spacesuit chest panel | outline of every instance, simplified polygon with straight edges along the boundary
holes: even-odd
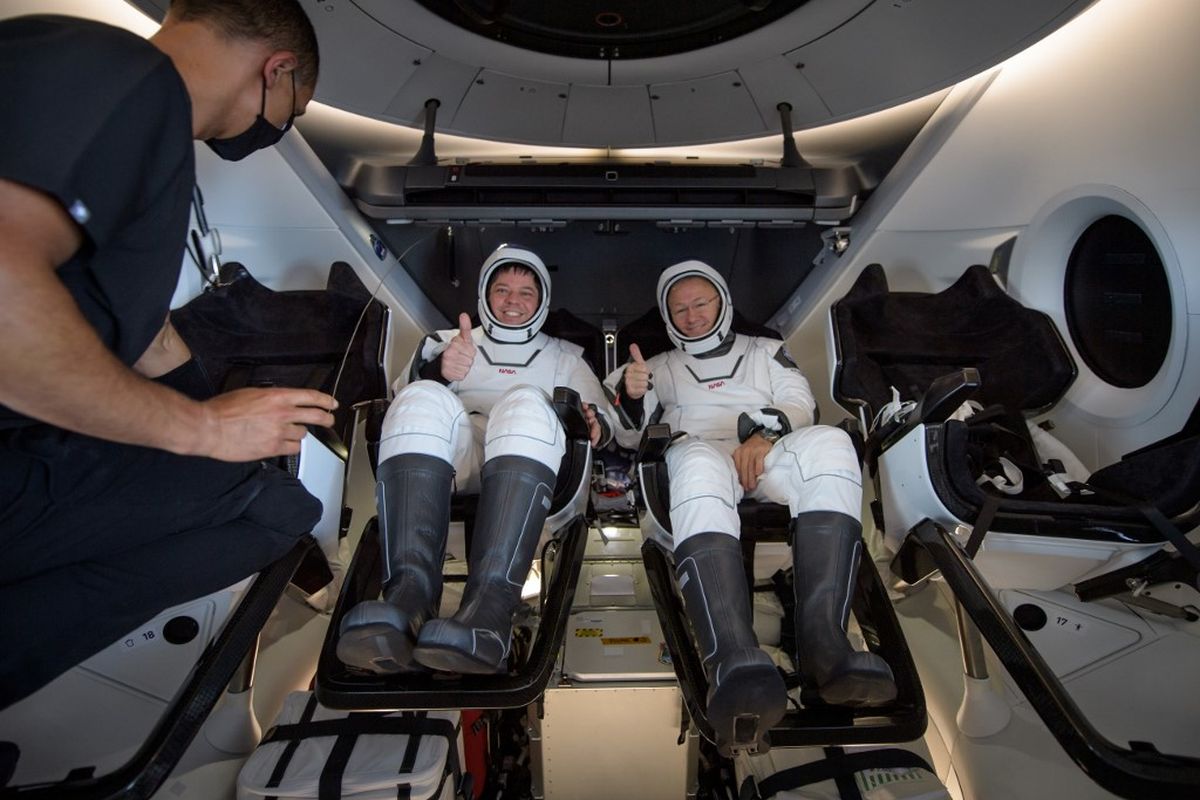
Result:
[[[670,353],[666,363],[673,379],[663,387],[660,402],[667,411],[663,418],[673,429],[685,431],[692,435],[708,438],[736,438],[736,421],[741,411],[756,410],[771,405],[771,397],[769,373],[758,352],[750,346],[749,337],[740,337],[728,353],[714,358],[700,359],[677,350]]]
[[[466,378],[458,384],[457,392],[468,412],[487,415],[502,395],[513,387],[524,384],[536,386],[551,394],[555,385],[560,349],[556,343],[543,333],[528,342],[517,344],[499,343],[487,338],[478,328],[474,332],[477,349],[475,360]]]

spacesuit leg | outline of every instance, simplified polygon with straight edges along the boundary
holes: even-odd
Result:
[[[351,609],[342,620],[336,654],[344,663],[377,673],[394,673],[420,669],[411,658],[417,635],[423,624],[437,614],[442,588],[442,568],[449,523],[450,496],[455,473],[454,460],[462,461],[469,456],[471,433],[461,401],[451,391],[434,381],[419,381],[405,387],[391,404],[383,424],[376,489],[383,564],[383,601],[363,601]]]
[[[786,686],[770,657],[760,649],[752,627],[752,613],[738,533],[740,528],[735,506],[742,493],[730,457],[709,444],[694,440],[675,445],[666,452],[669,471],[677,578],[688,617],[698,644],[709,685],[705,712],[716,734],[718,749],[727,756],[735,749],[766,750],[765,734],[781,719],[786,709]]]
[[[788,503],[793,518],[790,524],[798,647],[802,674],[815,683],[823,700],[836,705],[878,705],[891,701],[897,693],[894,678],[886,662],[876,654],[854,650],[845,635],[851,596],[863,547],[859,517],[861,505],[861,472],[853,445],[844,431],[826,426],[815,426],[792,432],[780,440],[767,455],[764,472],[754,497]]]
[[[480,496],[472,545],[468,558],[469,570],[462,603],[453,618],[432,620],[422,628],[414,657],[428,668],[463,673],[494,673],[503,669],[511,648],[512,620],[552,498],[557,472],[566,449],[564,432],[547,394],[537,387],[522,385],[507,392],[491,410],[485,438],[485,460],[480,472]]]
[[[703,532],[722,532],[734,538],[739,538],[740,523],[736,508],[743,494],[731,458],[712,444],[701,440],[685,438],[668,448],[665,458],[669,473],[670,517],[674,545],[676,549],[687,537]]]

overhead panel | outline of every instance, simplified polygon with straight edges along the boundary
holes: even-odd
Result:
[[[434,96],[442,102],[437,118],[439,131],[528,144],[625,147],[694,144],[778,134],[778,102],[790,102],[792,128],[802,130],[857,116],[927,94],[1001,60],[1052,31],[1091,3],[1085,0],[808,0],[764,27],[698,49],[650,58],[570,58],[527,50],[456,27],[415,0],[322,0],[303,5],[316,24],[323,47],[322,77],[316,97],[328,106],[414,127],[394,137],[374,129],[341,148],[331,163],[346,164],[345,152],[368,140],[372,157],[413,148],[424,119],[424,101]],[[159,17],[168,0],[128,0],[133,5]],[[848,150],[836,143],[823,149],[834,153]],[[339,122],[338,140],[350,125]],[[300,123],[306,134],[318,126]]]
[[[322,54],[321,71],[315,99],[344,109],[372,115],[382,114],[396,94],[397,87],[404,84],[431,52],[380,24],[354,5],[346,2],[326,2],[310,12]]]
[[[768,56],[778,56],[809,43],[836,29],[875,0],[810,0],[804,5],[769,25],[707,47],[666,56],[633,59],[619,58],[611,62],[611,85],[642,85],[682,81],[739,69],[742,65],[755,62]]]
[[[457,113],[448,123],[449,129],[467,132],[485,130],[489,138],[514,140],[518,142],[560,142],[569,89],[569,85],[527,80],[491,71],[481,71],[471,85]]]
[[[606,83],[607,62],[599,59],[571,58],[536,52],[484,37],[455,25],[430,11],[416,0],[353,0],[353,4],[384,26],[425,47],[450,59],[509,75],[525,76],[532,80],[541,80],[598,84]],[[468,5],[474,0],[464,0],[463,5]],[[334,0],[343,5],[348,0]]]
[[[563,144],[585,144],[598,141],[608,142],[615,147],[632,147],[655,142],[650,96],[647,87],[618,87],[575,85],[570,89],[562,138]]]
[[[777,56],[744,66],[738,72],[758,107],[761,117],[766,121],[768,130],[777,133],[780,129],[778,103],[785,102],[791,105],[791,122],[794,130],[818,125],[830,119],[830,111],[799,69],[787,58]]]
[[[449,119],[473,84],[479,68],[448,59],[435,53],[426,57],[400,88],[384,111],[385,115],[404,124],[419,126],[424,123],[424,104],[429,99],[440,100],[439,119]]]
[[[683,142],[697,139],[697,130],[703,131],[706,139],[716,141],[731,138],[766,134],[767,129],[756,105],[738,72],[730,72],[697,80],[651,85],[650,97],[657,142]]]
[[[796,65],[837,118],[855,115],[934,91],[1001,61],[1044,35],[1048,26],[1066,21],[1065,10],[1087,6],[1087,0],[897,0],[873,3],[859,15],[821,39],[785,54]]]
[[[674,14],[715,20],[723,13],[714,0],[682,10],[650,8],[635,1],[604,6],[596,16],[533,1],[461,0],[456,8],[511,16],[535,34],[536,20],[545,18],[572,29],[614,23],[618,17],[648,21],[648,29],[617,33],[647,37],[645,52],[663,55],[632,58],[605,45],[605,56],[572,57],[520,48],[501,35],[472,32],[429,10],[434,0],[324,0],[303,4],[318,30],[324,57],[316,99],[340,109],[419,127],[423,120],[423,103],[432,96],[442,100],[437,129],[466,136],[544,145],[613,146],[686,145],[762,136],[780,130],[776,106],[782,99],[792,104],[792,126],[798,130],[869,113],[938,90],[992,65],[1048,33],[1090,4],[1091,0],[821,0],[770,5],[773,10],[792,9],[763,26],[726,39],[721,25],[709,25],[692,50],[671,47]],[[758,16],[757,1],[741,0],[746,19]],[[159,9],[165,0],[128,0],[142,8]],[[632,90],[644,91],[648,100],[636,100]],[[666,39],[652,44],[656,30]]]
[[[543,0],[457,0],[452,4],[441,0],[418,0],[424,7],[453,24],[485,38],[508,43],[524,49],[581,59],[644,58],[690,51],[737,37],[776,21],[810,0],[760,0],[756,2],[732,2],[728,0],[689,0],[685,3],[649,3],[642,0],[606,0],[602,3],[561,2],[548,3]]]

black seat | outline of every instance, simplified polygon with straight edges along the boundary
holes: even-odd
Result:
[[[871,560],[861,560],[852,602],[854,614],[869,648],[887,661],[897,682],[897,698],[885,706],[858,708],[831,706],[820,702],[815,687],[803,686],[798,674],[787,676],[789,685],[801,685],[802,708],[790,707],[781,722],[769,732],[772,747],[796,747],[912,741],[923,735],[927,723],[924,696],[916,669],[891,603]],[[656,537],[648,535],[641,550],[659,619],[687,708],[700,733],[715,743],[714,733],[705,711],[708,683],[676,583],[673,554]],[[648,517],[669,536],[671,530],[669,518],[669,478],[663,456],[673,437],[668,425],[648,425],[637,458],[640,490]],[[747,587],[754,587],[752,565],[757,542],[787,541],[790,514],[786,506],[743,500],[738,506],[743,554],[747,564]],[[788,653],[796,664],[798,653]]]
[[[377,518],[372,518],[364,529],[331,618],[318,665],[315,693],[323,706],[340,709],[376,709],[515,708],[527,705],[544,691],[565,634],[568,613],[582,565],[587,523],[579,509],[586,504],[591,453],[587,426],[576,391],[557,386],[552,400],[569,439],[546,523],[556,532],[542,553],[543,565],[552,560],[553,570],[543,569],[543,576],[550,575],[548,587],[544,589],[539,627],[525,656],[514,646],[515,663],[506,674],[457,676],[427,672],[380,675],[370,674],[345,666],[335,654],[342,617],[358,602],[379,596],[382,587]],[[378,445],[388,401],[376,400],[362,405],[372,471],[377,467]],[[464,522],[469,553],[477,497],[454,497],[450,518]]]
[[[998,530],[1104,541],[1163,542],[1163,538],[1139,508],[1144,502],[1156,507],[1181,530],[1188,530],[1200,520],[1200,436],[1129,456],[1092,474],[1086,485],[1103,491],[1098,494],[1074,494],[1064,499],[1042,493],[1033,498],[1007,497],[999,500],[994,526]],[[995,494],[982,490],[967,467],[974,432],[971,426],[953,419],[945,424],[941,436],[943,445],[933,477],[940,497],[952,513],[964,520],[976,519],[985,502]]]
[[[891,292],[880,264],[866,266],[849,292],[830,309],[837,362],[832,390],[838,402],[869,425],[897,389],[901,400],[921,401],[921,407],[902,422],[872,430],[867,443],[867,464],[873,468],[881,454],[916,426],[925,424],[929,477],[940,502],[958,520],[975,521],[988,500],[995,504],[994,530],[1100,541],[1157,543],[1164,538],[1137,508],[1140,503],[1155,506],[1184,531],[1200,519],[1200,435],[1131,453],[1120,463],[1097,471],[1089,481],[1102,491],[1063,499],[1050,485],[1024,419],[1053,407],[1075,379],[1075,365],[1053,321],[1044,313],[1026,308],[1004,292],[983,265],[970,267],[954,284],[939,293]],[[1019,495],[1009,496],[977,485],[978,453],[998,449],[1022,470],[1026,486]],[[946,419],[968,397],[985,408],[966,422]]]
[[[171,314],[172,323],[200,361],[215,390],[224,391],[243,386],[278,386],[317,389],[334,395],[339,400],[333,430],[342,442],[347,442],[355,403],[384,395],[388,387],[382,359],[389,314],[387,306],[373,297],[347,262],[332,263],[325,290],[273,291],[259,283],[239,264],[231,262],[222,266],[222,285],[209,290]]]
[[[890,401],[891,387],[916,405],[901,418],[869,432],[868,461],[874,463],[887,540],[900,545],[891,570],[912,584],[937,569],[956,601],[1065,752],[1102,787],[1122,797],[1191,797],[1200,783],[1200,760],[1161,752],[1150,742],[1115,745],[1092,725],[997,594],[998,587],[1057,589],[1110,563],[1115,554],[1141,553],[1145,559],[1074,584],[1077,595],[1085,601],[1129,590],[1131,583],[1196,579],[1198,555],[1164,516],[1176,513],[1174,523],[1191,527],[1200,493],[1196,430],[1129,456],[1121,464],[1093,474],[1096,492],[1067,499],[1048,498],[1039,485],[1011,497],[980,488],[969,466],[979,449],[1000,445],[1006,458],[1022,462],[1022,472],[1036,479],[1041,475],[1025,417],[1049,408],[1061,398],[1074,378],[1074,364],[1050,318],[1024,307],[1003,292],[983,266],[971,267],[954,285],[937,294],[890,292],[881,266],[872,264],[862,272],[851,291],[830,310],[837,357],[833,396],[849,410],[859,410],[867,423]],[[970,396],[986,408],[963,422],[947,418]],[[1158,545],[1173,537],[1185,546],[1171,556]],[[962,541],[958,520],[970,524],[971,538]],[[1058,540],[1029,542],[1028,534],[1054,537]],[[989,551],[987,543],[1004,536],[1004,545]]]
[[[374,298],[348,263],[339,261],[331,265],[324,290],[273,291],[256,280],[242,264],[232,261],[221,265],[221,282],[171,314],[172,322],[201,364],[214,392],[220,393],[251,386],[273,386],[316,389],[334,395],[338,401],[333,428],[310,427],[311,435],[345,462],[355,404],[385,394],[388,386],[382,358],[391,314],[385,304]],[[306,594],[313,594],[334,580],[327,559],[337,542],[321,541],[321,547],[309,551],[291,581]],[[275,463],[295,476],[299,468],[297,456],[275,458]]]
[[[978,370],[982,384],[973,397],[984,405],[998,404],[1006,408],[1031,412],[1047,408],[1059,400],[1076,376],[1075,366],[1054,324],[1045,313],[1026,308],[1004,292],[984,266],[972,266],[950,287],[940,293],[890,292],[884,271],[878,263],[865,268],[849,292],[831,307],[837,360],[833,384],[834,398],[851,412],[863,406],[871,419],[891,397],[891,387],[898,389],[902,400],[918,400],[937,378],[968,366]]]
[[[541,329],[542,333],[573,343],[583,349],[582,357],[596,373],[604,368],[605,336],[599,329],[566,309],[552,309],[548,314],[546,320]],[[598,374],[599,379],[603,379],[603,374]]]

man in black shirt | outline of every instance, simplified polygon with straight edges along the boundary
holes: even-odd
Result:
[[[107,25],[65,17],[20,17],[0,23],[0,71],[6,87],[0,118],[0,545],[0,708],[20,698],[163,609],[228,585],[280,557],[320,519],[320,504],[287,474],[258,460],[297,452],[307,425],[331,425],[335,400],[321,391],[249,388],[212,397],[195,387],[196,363],[169,323],[168,310],[180,270],[194,178],[193,140],[205,140],[221,157],[236,160],[277,141],[312,98],[319,66],[315,33],[297,0],[174,0],[161,28],[149,41]]]

